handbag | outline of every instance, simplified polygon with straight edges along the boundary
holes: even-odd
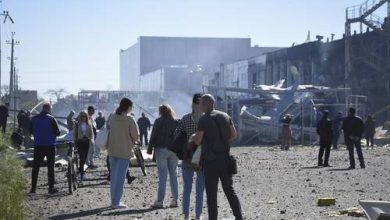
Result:
[[[101,149],[107,149],[108,143],[109,130],[106,128],[100,129],[97,133],[95,141],[95,146],[97,146]]]
[[[228,154],[227,167],[229,173],[233,175],[238,173],[237,162],[236,158],[232,155],[230,153],[230,146],[229,142],[224,143],[227,145],[229,145],[229,150]],[[213,119],[218,129],[219,137],[220,135],[221,140],[224,140],[222,136],[222,133],[219,124],[218,124],[216,119]]]
[[[228,160],[228,169],[230,172],[230,173],[234,175],[235,174],[237,174],[237,162],[236,158],[232,155],[229,155]]]
[[[185,147],[187,144],[187,136],[186,132],[182,131],[184,132],[179,133],[181,134],[175,138],[171,146],[168,147],[168,150],[170,150],[175,153],[179,160],[183,160],[184,153]]]

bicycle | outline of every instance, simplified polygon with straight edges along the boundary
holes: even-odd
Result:
[[[142,155],[141,149],[142,145],[138,142],[136,142],[134,146],[134,153],[136,157],[138,165],[140,166],[143,174],[145,177],[147,174],[147,173],[145,169],[145,163],[144,159]]]
[[[66,159],[68,164],[66,176],[67,178],[69,194],[73,194],[73,191],[77,189],[78,185],[77,179],[79,170],[79,157],[76,149],[73,142],[69,141],[70,142],[66,142],[66,144],[68,147],[68,152],[67,159]]]

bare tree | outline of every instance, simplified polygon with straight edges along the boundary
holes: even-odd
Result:
[[[9,93],[9,85],[4,84],[4,85],[1,86],[1,91],[3,95],[5,95]]]
[[[50,89],[45,92],[45,93],[50,95],[51,96],[55,96],[55,97],[57,101],[63,97],[66,96],[64,95],[68,93],[67,92],[64,88],[60,88],[58,89]]]

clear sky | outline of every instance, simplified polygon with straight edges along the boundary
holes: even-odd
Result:
[[[346,7],[362,3],[363,0],[208,0],[70,0],[64,1],[48,0],[2,0],[1,11],[8,10],[16,24],[1,23],[2,57],[2,84],[9,83],[9,66],[10,46],[4,42],[10,39],[11,31],[16,31],[15,39],[21,42],[15,49],[16,65],[20,79],[20,86],[24,89],[37,89],[42,96],[50,88],[64,88],[71,93],[76,93],[81,89],[119,89],[119,50],[128,48],[137,41],[138,36],[184,36],[207,37],[252,37],[252,45],[267,46],[291,46],[293,42],[300,43],[305,41],[309,29],[311,33],[311,39],[315,40],[316,35],[330,37],[331,33],[336,34],[336,38],[341,38],[344,31],[345,13]]]

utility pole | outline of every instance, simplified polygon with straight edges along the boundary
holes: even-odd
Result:
[[[14,118],[14,129],[15,131],[16,119],[16,101],[15,82],[15,77],[14,58],[14,46],[19,44],[19,42],[14,40],[14,38],[15,32],[12,32],[11,35],[12,37],[11,42],[7,41],[8,44],[11,44],[11,49],[10,68],[10,85],[9,92],[10,106],[13,106]]]
[[[2,74],[1,76],[2,68],[2,53],[1,48],[2,44],[1,37],[1,21],[0,23],[0,88],[1,86],[1,82]],[[13,19],[10,16],[8,11],[3,11],[3,12],[0,16],[4,16],[4,20],[3,22],[4,24],[7,20],[7,18],[11,21],[12,25],[14,23]],[[1,98],[1,87],[0,89],[0,100]],[[1,4],[1,0],[0,2]]]

